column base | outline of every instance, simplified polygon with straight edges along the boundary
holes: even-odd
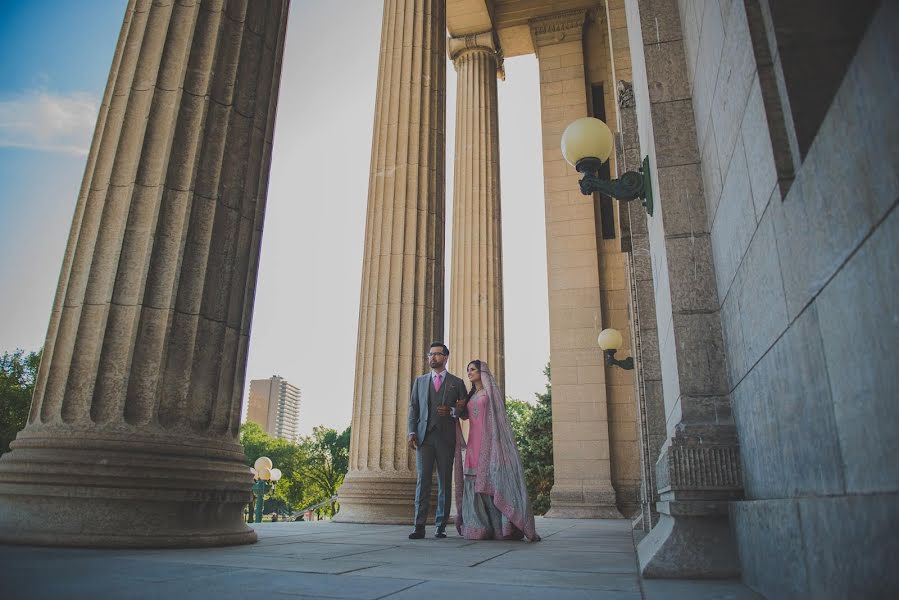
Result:
[[[416,478],[414,473],[404,474],[392,472],[375,473],[368,472],[350,472],[346,477],[338,492],[340,509],[332,520],[336,522],[380,524],[407,524],[411,526],[414,521]],[[434,522],[436,507],[436,481],[433,481],[431,502],[428,520],[429,524]]]
[[[655,527],[659,519],[659,514],[654,505],[649,503],[642,503],[639,518],[642,529],[647,533]]]
[[[157,500],[143,502],[65,497],[62,489],[41,489],[34,496],[10,495],[8,486],[0,486],[0,523],[0,543],[22,545],[93,548],[177,548],[210,547],[250,544],[257,542],[257,533],[243,522],[243,504],[229,510],[213,507],[208,503],[161,502]],[[80,489],[64,488],[67,493],[80,493]],[[47,493],[61,493],[56,497],[50,497]]]
[[[50,433],[21,432],[11,451],[0,458],[0,543],[101,548],[175,548],[220,546],[255,543],[257,534],[243,522],[244,509],[251,497],[252,478],[239,446],[235,442],[197,439],[179,443],[138,435],[73,433],[61,438]]]
[[[723,579],[739,577],[740,569],[735,540],[729,522],[726,502],[687,501],[683,502],[658,502],[659,522],[638,544],[637,551],[641,575],[646,578]]]
[[[557,484],[551,489],[551,506],[545,517],[550,518],[573,519],[620,519],[624,518],[616,504],[616,495],[614,490],[591,488],[587,488],[580,486],[564,486]]]

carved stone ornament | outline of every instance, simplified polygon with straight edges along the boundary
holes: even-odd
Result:
[[[632,83],[624,80],[619,80],[617,83],[617,94],[619,107],[623,109],[626,108],[635,108],[635,103],[633,85]]]
[[[583,9],[567,11],[546,17],[541,17],[530,20],[529,23],[535,47],[573,41],[580,41],[583,36],[583,28],[587,11]]]

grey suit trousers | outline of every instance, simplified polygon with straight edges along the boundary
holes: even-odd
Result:
[[[416,458],[417,480],[415,502],[415,526],[425,526],[430,508],[430,495],[435,462],[437,469],[437,478],[438,488],[436,514],[436,525],[438,529],[444,529],[451,510],[451,493],[455,448],[447,444],[436,428],[428,433],[416,452]]]

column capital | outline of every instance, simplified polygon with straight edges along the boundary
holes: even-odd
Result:
[[[548,16],[534,18],[528,21],[535,48],[566,42],[581,41],[583,34],[583,28],[587,13],[585,8],[561,12]]]
[[[504,79],[503,60],[502,52],[497,43],[495,33],[492,29],[479,33],[456,37],[451,37],[447,39],[447,53],[458,69],[458,60],[464,56],[474,52],[479,52],[484,53],[494,58],[496,62],[497,75],[500,79]]]

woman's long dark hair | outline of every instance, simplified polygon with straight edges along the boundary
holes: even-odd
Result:
[[[466,374],[468,369],[471,365],[475,365],[479,373],[481,370],[481,362],[479,359],[475,359],[468,364],[466,368]],[[470,401],[470,400],[476,392],[477,390],[473,382],[472,383],[466,401]]]

